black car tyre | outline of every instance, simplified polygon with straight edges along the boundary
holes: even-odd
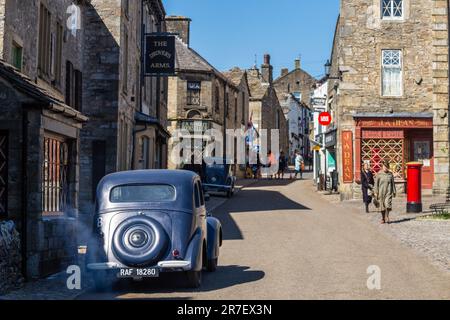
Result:
[[[202,271],[187,271],[186,273],[187,283],[187,287],[189,288],[193,288],[195,289],[200,287],[202,282]]]
[[[207,267],[207,271],[210,272],[215,272],[217,270],[218,262],[218,258],[214,258],[216,259],[212,259],[208,260]]]
[[[167,234],[161,224],[147,216],[142,215],[129,218],[120,224],[116,229],[113,236],[113,248],[115,256],[125,265],[137,267],[145,265],[151,265],[159,261],[167,252],[169,244],[169,239]]]

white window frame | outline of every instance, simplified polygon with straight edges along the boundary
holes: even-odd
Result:
[[[384,16],[384,0],[380,0],[381,19],[384,20],[404,20],[405,12],[405,0],[401,0],[401,5],[402,15],[399,17],[394,16],[394,0],[389,0],[389,4],[391,8],[391,15],[389,16]]]
[[[382,50],[381,51],[381,96],[384,97],[403,97],[404,93],[403,78],[404,80],[403,73],[403,51],[400,49],[384,49]],[[400,83],[400,93],[397,95],[389,95],[384,93],[384,74],[385,68],[396,68],[392,66],[386,66],[384,63],[384,53],[388,51],[397,51],[401,54],[399,55]]]

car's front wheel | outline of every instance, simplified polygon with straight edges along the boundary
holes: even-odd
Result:
[[[198,288],[201,286],[202,280],[202,271],[187,271],[186,274],[187,282],[187,286],[190,288]]]

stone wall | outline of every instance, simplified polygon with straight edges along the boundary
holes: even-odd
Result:
[[[300,68],[295,68],[289,73],[279,77],[274,82],[274,86],[277,94],[281,96],[288,93],[300,92],[302,97],[301,101],[306,104],[310,106],[310,98],[313,91],[313,87],[316,83],[316,79]]]
[[[6,2],[6,15],[4,29],[4,36],[2,40],[3,53],[0,57],[11,64],[12,60],[12,45],[15,43],[23,47],[23,67],[22,72],[48,90],[55,96],[64,101],[65,97],[66,84],[65,80],[66,70],[66,61],[70,61],[73,65],[74,69],[82,70],[82,41],[84,29],[78,30],[75,36],[68,32],[62,47],[61,80],[59,83],[55,82],[53,77],[38,76],[38,52],[39,10],[40,0],[32,0],[24,2],[19,0],[2,0]],[[56,35],[56,23],[59,22],[65,29],[67,19],[69,16],[66,12],[68,7],[74,2],[71,0],[45,0],[43,2],[49,10],[51,14],[50,32]],[[79,6],[83,10],[84,6]]]
[[[431,9],[432,11],[432,65],[433,89],[433,99],[434,127],[434,154],[435,158],[434,169],[435,175],[434,192],[438,194],[445,194],[449,185],[449,118],[448,109],[449,101],[448,93],[449,87],[448,70],[449,66],[448,53],[449,48],[448,29],[448,14],[447,1],[443,0],[435,0]]]
[[[333,96],[333,110],[337,119],[336,124],[339,129],[338,138],[343,130],[351,130],[355,135],[355,123],[352,115],[357,112],[376,112],[381,114],[426,112],[434,114],[434,134],[435,176],[434,193],[444,193],[448,185],[448,90],[448,80],[447,76],[448,64],[447,3],[443,0],[404,0],[404,19],[395,21],[381,19],[381,0],[342,0],[340,11],[340,24],[336,31],[336,40],[333,52],[333,63],[332,76],[338,76],[338,70],[342,71],[342,79],[337,90],[330,83],[330,92]],[[383,49],[401,49],[403,54],[403,95],[399,97],[383,97],[381,93],[381,53]],[[341,185],[341,191],[345,194],[344,198],[352,197],[352,185]],[[338,141],[337,161],[340,172],[342,167],[341,146]]]
[[[23,278],[21,272],[21,256],[20,249],[21,251],[20,236],[15,227],[14,223],[11,220],[6,222],[0,222],[0,295],[5,294],[7,291],[18,288],[23,282]]]
[[[81,132],[81,147],[80,174],[83,178],[80,182],[80,213],[90,216],[93,212],[94,195],[92,157],[93,159],[93,144],[99,140],[106,145],[105,154],[105,173],[115,172],[117,168],[118,114],[119,77],[121,29],[121,1],[95,0],[87,5],[83,13],[84,24],[89,26],[84,33],[84,46],[83,61],[84,67],[83,96],[84,112],[90,119]]]

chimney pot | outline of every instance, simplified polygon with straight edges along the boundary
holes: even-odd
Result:
[[[269,54],[265,54],[264,57],[264,63],[261,67],[261,74],[262,78],[265,83],[269,83],[271,85],[273,82],[273,68],[270,63],[270,56]]]
[[[189,46],[190,42],[190,24],[192,20],[189,18],[181,16],[168,16],[165,18],[166,28],[167,32],[172,33],[176,33],[183,42]]]

